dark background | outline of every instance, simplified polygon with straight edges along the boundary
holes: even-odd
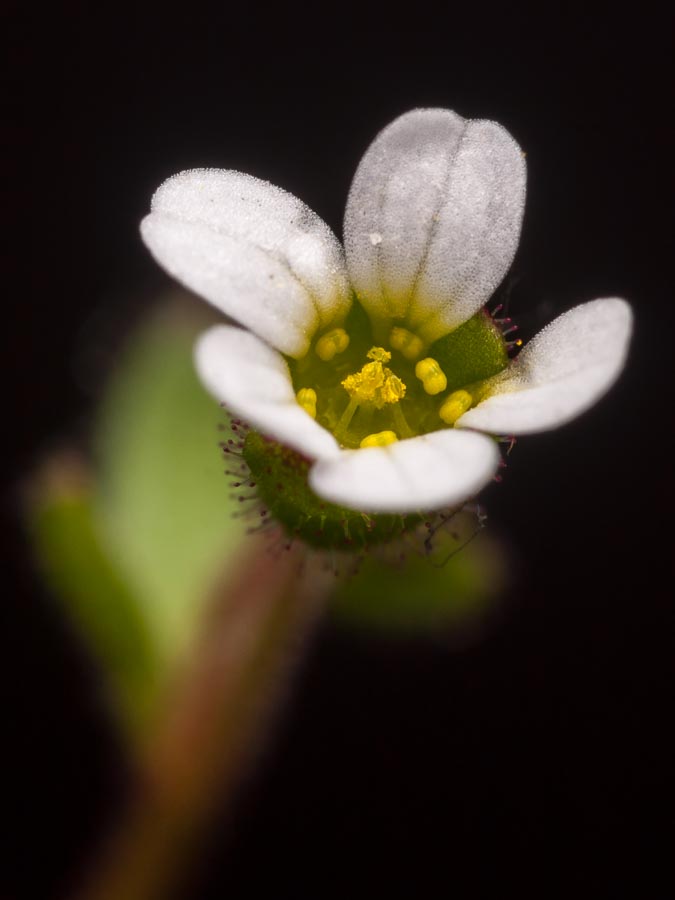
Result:
[[[57,897],[101,831],[125,779],[120,754],[98,700],[95,669],[60,618],[59,610],[34,573],[18,526],[16,486],[57,438],[85,433],[96,395],[89,345],[112,347],[144,307],[144,298],[168,283],[140,243],[136,228],[154,189],[167,175],[194,166],[238,167],[301,195],[339,234],[346,192],[360,156],[379,129],[409,107],[438,105],[503,123],[528,153],[529,193],[522,242],[510,277],[511,309],[526,339],[558,313],[595,296],[623,295],[635,306],[636,333],[626,374],[599,407],[559,431],[518,441],[504,480],[486,495],[492,530],[508,539],[520,564],[499,622],[480,642],[452,651],[441,639],[394,643],[323,628],[298,678],[293,700],[256,775],[243,789],[234,826],[223,818],[184,898],[249,897],[265,889],[283,897],[404,896],[670,897],[675,886],[672,858],[674,662],[672,580],[672,309],[673,21],[646,5],[560,10],[446,6],[441,15],[414,4],[399,14],[384,3],[355,17],[339,4],[300,14],[188,4],[178,14],[139,3],[135,8],[56,6],[49,21],[35,11],[12,26],[13,85],[23,116],[10,130],[9,223],[17,244],[17,282],[7,287],[4,411],[9,492],[3,510],[9,624],[4,631],[6,787],[18,788],[19,802],[5,811],[13,833],[6,866],[16,897]]]

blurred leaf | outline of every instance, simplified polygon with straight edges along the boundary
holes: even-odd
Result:
[[[115,697],[128,724],[135,726],[145,713],[154,688],[157,662],[148,630],[134,597],[105,552],[94,520],[90,483],[81,463],[71,458],[57,458],[48,464],[33,484],[32,501],[28,506],[30,528],[37,557],[47,581],[57,595],[65,601],[73,622],[87,638],[90,648],[102,663],[107,675],[111,680]]]
[[[482,534],[463,546],[449,533],[439,534],[432,556],[422,554],[423,541],[417,551],[409,551],[402,560],[396,561],[371,555],[365,558],[358,572],[340,584],[334,599],[333,610],[338,620],[346,625],[399,635],[437,632],[465,634],[481,622],[487,614],[495,608],[506,577],[506,562],[504,552],[497,542]]]
[[[199,616],[216,579],[226,577],[235,560],[246,528],[232,516],[234,506],[218,442],[224,438],[217,425],[226,422],[225,416],[197,380],[192,361],[192,349],[195,337],[203,327],[203,319],[189,308],[166,303],[132,338],[107,389],[100,411],[96,436],[98,484],[97,507],[109,551],[139,601],[161,660],[176,661],[192,641]]]

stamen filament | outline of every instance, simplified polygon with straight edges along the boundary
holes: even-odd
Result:
[[[356,397],[350,397],[349,403],[342,414],[334,430],[334,435],[338,441],[342,443],[352,419],[360,404]]]
[[[400,404],[395,404],[392,409],[392,416],[394,424],[398,433],[403,438],[415,437],[415,432],[411,429],[406,420]]]

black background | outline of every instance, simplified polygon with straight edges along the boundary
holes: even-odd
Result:
[[[672,21],[645,4],[596,8],[446,6],[441,14],[414,4],[398,13],[386,4],[352,13],[338,5],[299,12],[190,4],[177,13],[139,3],[135,8],[59,6],[48,21],[37,11],[12,25],[12,81],[23,119],[10,130],[10,231],[17,240],[17,280],[7,287],[4,411],[9,490],[4,507],[8,624],[3,633],[3,714],[10,759],[2,774],[19,798],[5,810],[12,834],[6,868],[16,897],[57,897],[103,828],[125,779],[120,755],[97,697],[96,673],[33,571],[18,524],[16,486],[57,438],[84,434],[97,393],[90,347],[112,347],[144,307],[145,297],[168,283],[139,242],[137,225],[157,184],[177,170],[210,165],[248,171],[298,194],[338,232],[351,175],[370,140],[393,117],[414,106],[442,106],[503,123],[527,152],[529,193],[522,242],[510,277],[511,309],[527,338],[558,313],[595,296],[623,295],[635,306],[636,333],[626,374],[599,407],[559,431],[518,441],[503,482],[486,496],[492,530],[508,539],[520,564],[500,621],[479,643],[452,651],[441,639],[401,644],[322,629],[300,674],[291,704],[259,769],[242,791],[234,824],[222,817],[184,898],[249,897],[265,889],[277,896],[494,896],[661,897],[672,896],[674,647],[671,588],[673,279],[672,274]]]

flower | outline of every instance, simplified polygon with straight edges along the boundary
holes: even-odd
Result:
[[[222,324],[204,333],[196,347],[196,366],[205,386],[229,409],[263,435],[309,460],[308,483],[317,497],[363,513],[414,513],[461,505],[492,479],[501,460],[495,435],[519,435],[557,427],[587,409],[612,385],[624,365],[632,324],[631,308],[621,298],[600,299],[575,307],[552,322],[512,360],[499,327],[483,308],[511,265],[518,243],[524,206],[526,170],[523,152],[506,130],[492,121],[466,120],[447,109],[417,109],[398,117],[375,138],[357,169],[346,206],[344,251],[327,225],[298,199],[270,184],[236,171],[193,169],[169,178],[155,193],[150,214],[142,221],[142,237],[156,259],[169,273],[245,328]]]

